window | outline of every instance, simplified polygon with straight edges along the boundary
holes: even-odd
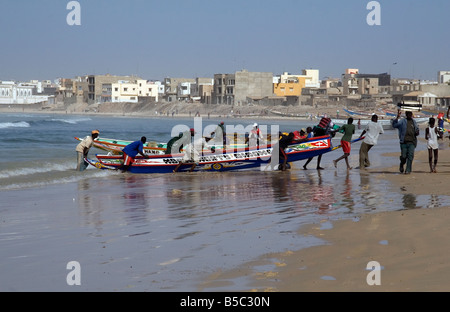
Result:
[[[118,87],[116,87],[115,89],[116,93],[118,91]]]

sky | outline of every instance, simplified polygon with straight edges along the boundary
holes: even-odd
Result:
[[[219,73],[232,73],[242,70],[261,72],[301,74],[302,69],[318,69],[322,80],[327,77],[340,78],[347,68],[357,68],[362,73],[390,73],[393,78],[410,78],[436,81],[438,70],[450,70],[450,39],[449,22],[450,0],[379,0],[379,10],[372,6],[368,8],[369,0],[160,0],[78,0],[79,10],[69,5],[70,0],[0,0],[0,80],[14,80],[21,81],[66,78],[94,74],[136,75],[149,80],[161,80],[167,77],[180,78],[212,77]],[[68,16],[74,21],[79,18],[80,25],[68,25]],[[368,25],[368,16],[380,25]]]

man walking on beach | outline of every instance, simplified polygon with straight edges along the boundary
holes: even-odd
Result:
[[[351,143],[352,137],[355,132],[355,126],[353,123],[353,118],[351,117],[349,118],[348,119],[347,124],[344,125],[337,130],[338,131],[343,130],[344,134],[342,138],[341,139],[341,144],[344,154],[340,157],[337,159],[332,161],[334,165],[337,169],[337,163],[344,158],[346,163],[348,171],[349,170],[353,169],[350,167],[348,158],[350,154],[351,150]]]
[[[91,136],[86,137],[78,144],[76,148],[77,156],[77,166],[76,170],[79,171],[83,171],[87,168],[88,164],[84,159],[84,158],[88,156],[88,153],[90,149],[93,145],[94,140],[99,136],[99,130],[94,130],[91,132]]]
[[[371,121],[367,125],[361,134],[359,138],[365,137],[360,147],[359,154],[359,170],[365,170],[365,168],[370,166],[370,163],[368,155],[369,150],[375,145],[376,146],[379,135],[384,133],[382,125],[378,121],[378,117],[375,113],[371,118]]]
[[[400,160],[400,165],[399,170],[401,173],[410,174],[412,170],[412,161],[413,163],[415,149],[417,145],[417,136],[419,136],[419,128],[416,122],[413,118],[413,115],[411,111],[406,111],[406,118],[399,120],[401,114],[401,110],[399,110],[396,118],[392,120],[392,126],[398,129],[398,133],[400,142],[401,153]],[[403,168],[406,162],[406,170]]]

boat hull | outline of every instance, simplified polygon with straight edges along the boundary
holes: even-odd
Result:
[[[198,172],[213,172],[222,171],[245,170],[260,168],[260,170],[277,170],[280,162],[275,161],[276,157],[272,157],[273,146],[268,145],[257,148],[253,148],[237,149],[233,152],[221,153],[204,153],[200,158],[193,171]],[[183,159],[183,154],[174,154],[172,155],[155,155],[148,158],[138,157],[130,167],[128,171],[132,173],[141,173],[145,174],[154,173],[171,173]],[[311,139],[307,141],[290,144],[285,150],[288,162],[293,162],[310,158],[329,152],[333,150],[330,136],[326,136]],[[100,155],[96,154],[97,160],[86,159],[87,162],[99,169],[117,170],[123,163],[122,157],[118,155]],[[192,163],[182,163],[176,172],[190,171],[192,167]],[[277,147],[275,147],[276,153],[278,153]]]

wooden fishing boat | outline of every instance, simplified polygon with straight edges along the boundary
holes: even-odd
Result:
[[[128,144],[132,143],[132,141],[116,139],[112,139],[106,138],[101,137],[94,140],[93,146],[97,148],[112,153],[110,154],[121,155],[122,153],[122,149]],[[167,145],[166,143],[159,143],[151,141],[144,144],[144,150],[145,154],[150,155],[160,155],[164,154],[166,149]],[[77,141],[82,141],[84,138],[74,137]]]
[[[273,150],[279,154],[278,144],[255,147],[239,148],[232,150],[228,150],[216,149],[214,153],[204,151],[195,167],[192,171],[201,172],[211,172],[237,170],[246,170],[258,168],[261,170],[278,170],[279,164],[276,157],[272,157]],[[191,171],[193,163],[183,163],[183,158],[184,154],[174,154],[170,155],[152,155],[147,158],[138,156],[130,167],[128,171],[132,173],[172,173],[178,167],[177,172],[182,172]],[[297,142],[293,142],[284,150],[288,158],[288,163],[306,159],[320,155],[340,148],[340,146],[332,147],[331,136],[323,136]],[[123,163],[122,157],[118,155],[104,155],[96,154],[97,160],[85,158],[87,162],[99,169],[118,170]],[[351,142],[360,141],[358,139]]]
[[[94,140],[94,147],[108,152],[114,155],[122,155],[122,149],[128,144],[132,143],[132,141],[116,139],[112,139],[106,138],[101,137]],[[146,155],[164,155],[167,148],[167,143],[160,143],[151,141],[144,144],[144,151]],[[242,148],[246,146],[244,143],[240,144],[236,143],[234,144],[230,144],[229,147],[236,148]],[[211,147],[223,149],[223,145],[217,145],[212,141]],[[84,139],[77,137],[73,137],[79,141]]]

